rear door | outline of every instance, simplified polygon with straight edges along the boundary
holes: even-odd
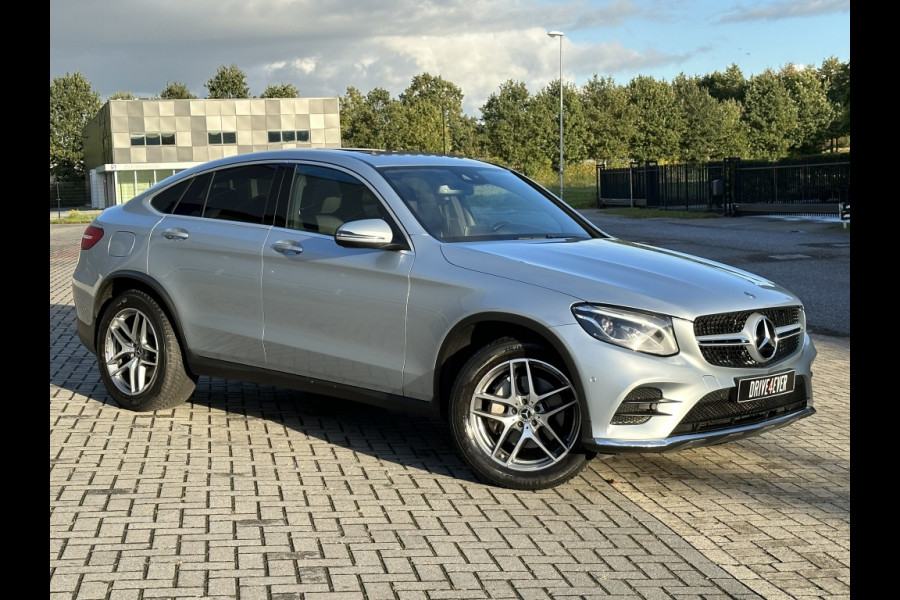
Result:
[[[265,222],[266,206],[277,194],[279,167],[274,164],[258,163],[253,165],[228,168],[197,176],[169,215],[157,225],[151,237],[148,268],[151,275],[164,285],[175,307],[184,332],[188,348],[201,356],[263,367],[266,363],[262,345],[263,324],[261,291],[262,249],[271,226]]]

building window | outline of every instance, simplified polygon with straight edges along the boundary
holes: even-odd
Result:
[[[146,146],[171,145],[175,145],[175,133],[170,133],[153,133],[131,134],[131,146]]]
[[[236,132],[208,132],[208,143],[212,145],[236,144]]]
[[[292,131],[268,131],[268,139],[269,143],[275,143],[284,142],[288,143],[299,142],[309,142],[309,130],[296,130]]]

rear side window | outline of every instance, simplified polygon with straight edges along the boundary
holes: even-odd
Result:
[[[201,216],[207,193],[212,177],[212,173],[207,173],[196,176],[192,179],[189,186],[172,212],[172,214],[187,216]]]
[[[267,203],[271,192],[276,191],[273,186],[278,170],[278,164],[255,164],[215,171],[202,216],[206,218],[230,220],[252,223],[263,223]],[[272,193],[273,203],[276,194]]]
[[[163,213],[168,214],[172,213],[174,208],[191,182],[191,179],[187,179],[165,189],[152,198],[150,204],[157,210]]]

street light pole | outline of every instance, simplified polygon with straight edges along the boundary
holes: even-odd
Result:
[[[547,36],[559,38],[559,169],[560,199],[563,199],[563,175],[564,171],[563,158],[563,95],[562,72],[562,38],[565,34],[561,31],[550,31]]]

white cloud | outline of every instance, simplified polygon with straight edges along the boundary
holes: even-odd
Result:
[[[476,117],[482,104],[508,80],[523,82],[534,94],[559,77],[559,41],[546,35],[547,30],[563,30],[563,69],[565,82],[582,86],[592,75],[611,76],[622,84],[639,74],[670,78],[679,72],[710,73],[738,61],[745,75],[787,63],[816,63],[832,55],[849,61],[849,0],[785,0],[730,10],[722,23],[723,5],[715,0],[687,0],[676,5],[653,0],[295,0],[50,0],[50,78],[79,70],[103,99],[117,91],[130,91],[137,96],[156,96],[169,82],[180,81],[199,97],[206,94],[205,84],[221,66],[235,65],[246,73],[251,95],[259,95],[268,85],[293,84],[305,96],[341,96],[352,86],[364,93],[381,87],[397,98],[417,75],[427,72],[459,86],[465,97],[464,110]],[[790,30],[779,29],[782,20],[790,24]]]

